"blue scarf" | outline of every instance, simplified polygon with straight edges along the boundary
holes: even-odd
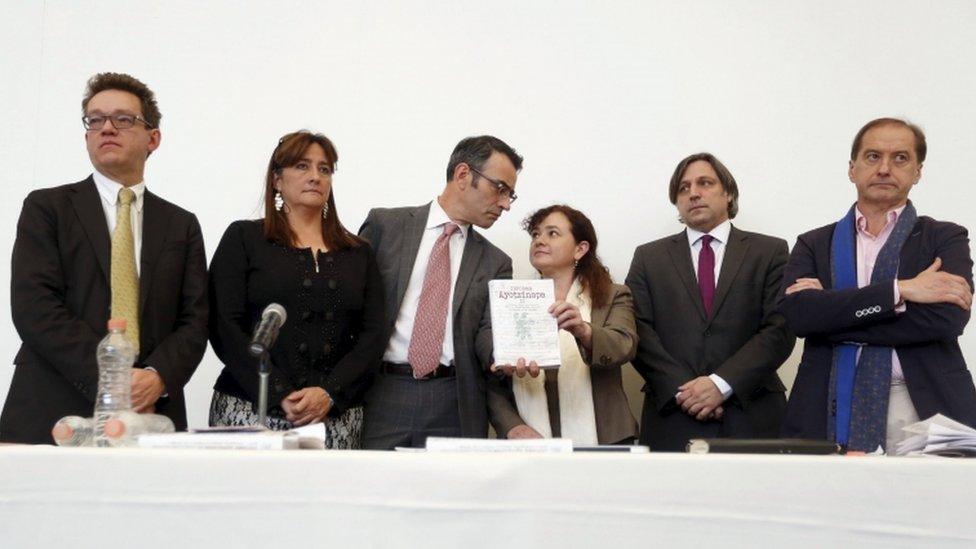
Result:
[[[890,385],[892,348],[851,343],[834,345],[829,386],[827,436],[848,449],[871,452],[886,445],[887,413]],[[858,288],[857,271],[855,204],[836,225],[831,242],[831,273],[833,290]],[[871,276],[871,284],[886,281],[892,282],[897,276],[900,252],[917,220],[917,212],[909,201],[879,254]]]

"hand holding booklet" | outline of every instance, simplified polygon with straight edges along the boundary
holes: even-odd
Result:
[[[558,326],[555,318],[548,312],[555,300],[554,282],[550,279],[537,280],[493,280],[489,282],[489,290],[495,364],[514,364],[520,359],[534,361],[542,368],[557,368],[560,364]]]

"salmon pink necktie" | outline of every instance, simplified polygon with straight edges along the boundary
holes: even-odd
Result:
[[[449,241],[452,234],[460,228],[455,224],[448,221],[435,242],[429,258],[415,319],[408,351],[408,360],[412,367],[414,378],[420,379],[435,371],[439,364],[442,350],[448,306],[450,299],[451,273]]]

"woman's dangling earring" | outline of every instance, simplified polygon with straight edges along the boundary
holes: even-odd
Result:
[[[275,205],[275,211],[281,212],[283,208],[284,204],[283,198],[280,191],[275,191],[274,201]]]
[[[577,270],[578,270],[579,264],[579,260],[577,259],[575,260],[574,261],[574,271]]]
[[[329,208],[329,204],[327,200],[324,204],[322,211],[322,216],[323,220],[327,219]]]

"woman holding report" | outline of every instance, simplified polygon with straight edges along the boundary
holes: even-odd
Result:
[[[591,221],[581,212],[565,205],[555,205],[535,211],[523,223],[523,228],[531,235],[530,262],[541,276],[554,281],[556,301],[549,309],[559,324],[560,368],[541,371],[536,365],[499,366],[513,377],[513,389],[519,413],[525,422],[542,436],[570,438],[578,445],[632,443],[637,435],[637,423],[632,414],[622,387],[621,366],[633,358],[636,351],[637,337],[631,293],[626,286],[615,284],[597,254],[597,237]]]

